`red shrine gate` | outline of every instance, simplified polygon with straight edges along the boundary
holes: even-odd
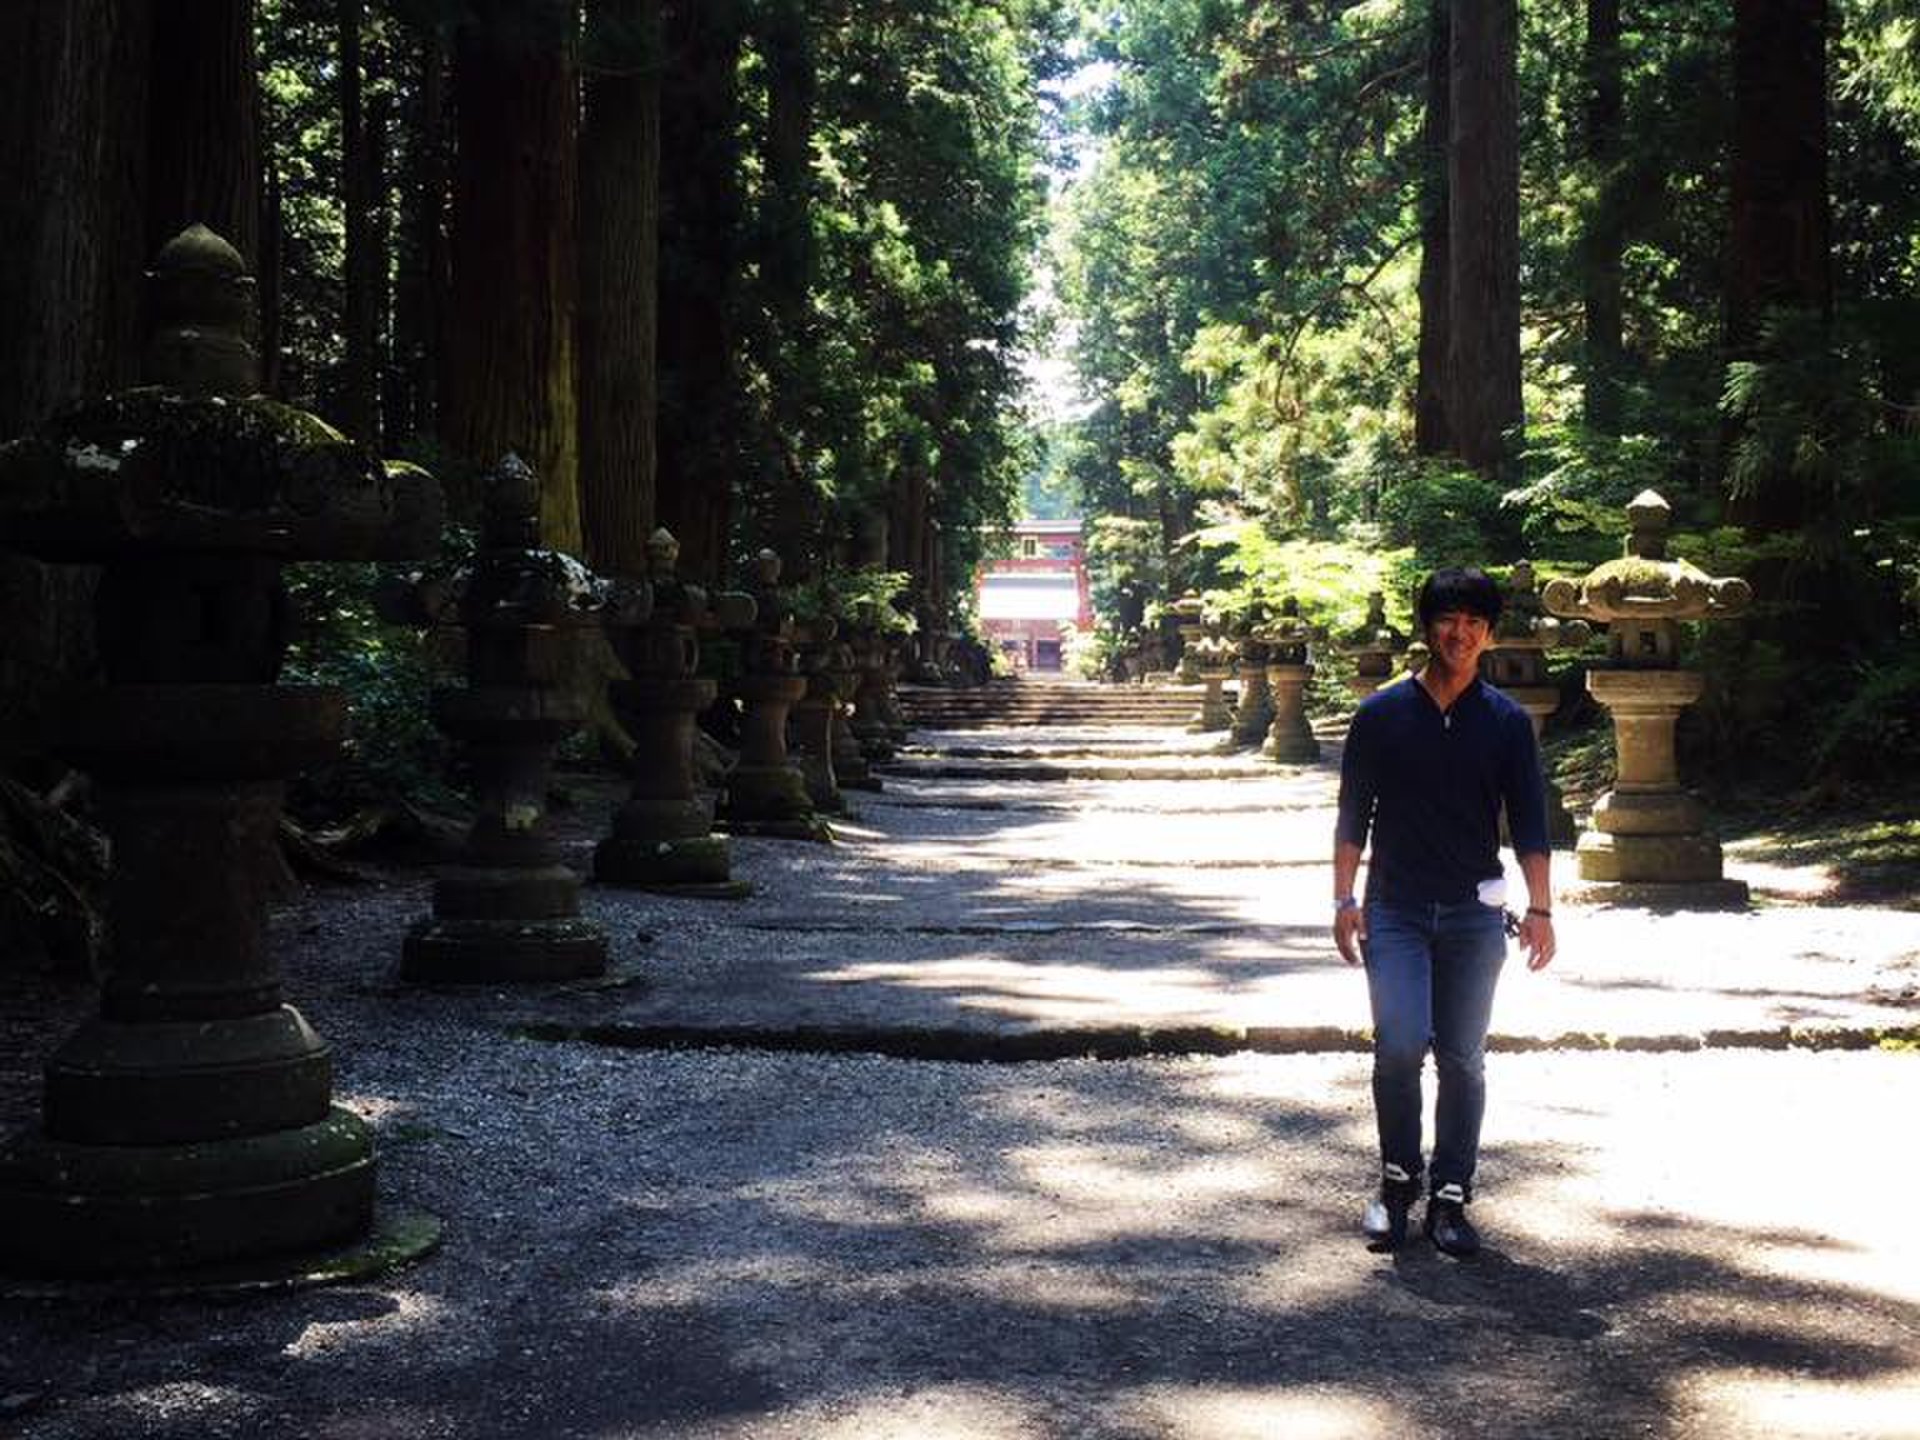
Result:
[[[1068,627],[1087,632],[1094,624],[1079,520],[1026,520],[1012,527],[1012,556],[986,563],[978,577],[977,610],[986,639],[1021,670],[1058,672],[1062,667],[1062,631]]]

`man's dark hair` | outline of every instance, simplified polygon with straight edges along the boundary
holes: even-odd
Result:
[[[1483,617],[1491,628],[1498,620],[1503,607],[1503,597],[1497,585],[1484,571],[1476,567],[1449,567],[1436,570],[1424,581],[1417,598],[1416,609],[1420,627],[1424,630],[1440,615],[1450,612],[1463,612]]]

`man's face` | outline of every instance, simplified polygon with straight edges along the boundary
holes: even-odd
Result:
[[[1426,627],[1425,638],[1431,654],[1449,670],[1456,672],[1469,672],[1476,668],[1480,656],[1491,644],[1492,630],[1487,618],[1464,610],[1448,610],[1435,615]]]

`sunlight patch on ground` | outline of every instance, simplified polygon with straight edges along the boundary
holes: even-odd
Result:
[[[396,1342],[423,1343],[431,1338],[436,1348],[443,1348],[446,1340],[454,1338],[448,1331],[460,1318],[442,1299],[415,1291],[398,1290],[390,1293],[394,1309],[373,1319],[358,1316],[340,1321],[309,1321],[281,1353],[293,1359],[308,1361],[328,1360],[349,1349],[380,1347]]]
[[[1325,1389],[1280,1388],[1196,1390],[1166,1386],[1141,1390],[1135,1398],[1152,1434],[1171,1440],[1363,1440],[1415,1433],[1413,1424],[1390,1406],[1372,1398]]]
[[[385,1096],[335,1092],[334,1103],[346,1109],[366,1123],[376,1126],[387,1124],[400,1117],[416,1115],[419,1108],[416,1102],[399,1100]]]
[[[1760,1436],[1775,1440],[1907,1440],[1920,1432],[1920,1375],[1844,1384],[1818,1381],[1803,1377],[1757,1377],[1741,1372],[1702,1375],[1687,1380],[1681,1389],[1682,1405],[1691,1422],[1687,1429],[1700,1434]]]
[[[1155,1014],[1210,1009],[1218,991],[1218,978],[1202,970],[1178,968],[1117,974],[1094,965],[1044,966],[975,956],[946,961],[917,960],[912,965],[873,963],[815,972],[807,978],[829,983],[876,983],[954,993],[964,1008],[1016,1013],[1044,1020],[1096,1020],[1115,1011],[1141,1009]]]
[[[798,1432],[811,1440],[1026,1440],[1051,1432],[1046,1419],[1035,1408],[1019,1400],[981,1386],[959,1386],[902,1395],[863,1397],[847,1411],[805,1426]]]
[[[110,1398],[102,1408],[106,1414],[124,1416],[142,1426],[141,1430],[117,1432],[131,1434],[151,1433],[152,1429],[165,1428],[174,1433],[188,1433],[188,1426],[208,1427],[201,1433],[219,1435],[236,1433],[229,1427],[241,1419],[260,1416],[268,1404],[261,1395],[233,1387],[194,1381],[176,1381],[150,1386]]]

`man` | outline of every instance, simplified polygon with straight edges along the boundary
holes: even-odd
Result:
[[[1536,742],[1526,712],[1477,674],[1503,603],[1497,586],[1479,569],[1442,569],[1429,576],[1418,593],[1417,616],[1429,654],[1421,669],[1366,698],[1351,721],[1344,753],[1334,851],[1334,942],[1348,964],[1365,962],[1374,1027],[1373,1090],[1383,1174],[1377,1199],[1367,1207],[1365,1230],[1380,1246],[1400,1246],[1425,1173],[1430,1185],[1424,1230],[1438,1248],[1454,1256],[1474,1255],[1481,1242],[1464,1209],[1471,1198],[1485,1098],[1484,1044],[1505,947],[1505,898],[1498,849],[1502,807],[1529,895],[1518,933],[1531,970],[1543,969],[1554,956],[1545,797]],[[1429,1046],[1436,1057],[1437,1092],[1431,1168],[1422,1161],[1422,1071]],[[1364,905],[1355,894],[1356,876],[1372,833]]]

